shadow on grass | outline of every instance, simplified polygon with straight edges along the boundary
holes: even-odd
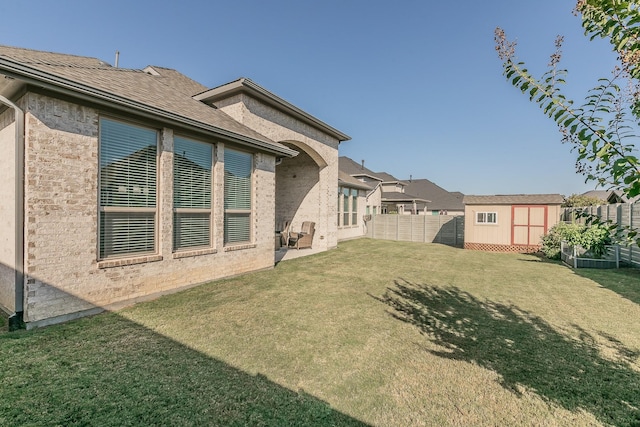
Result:
[[[106,314],[32,331],[21,331],[0,335],[0,391],[0,425],[98,425],[102,426],[149,425],[219,425],[230,426],[337,425],[362,426],[366,424],[334,410],[325,402],[303,392],[298,393],[278,385],[261,375],[251,375],[113,314]]]
[[[640,374],[629,366],[629,362],[637,358],[638,352],[626,348],[612,337],[607,341],[616,352],[619,361],[615,362],[601,357],[593,337],[578,328],[579,339],[573,339],[560,333],[542,319],[515,307],[490,301],[483,301],[454,287],[445,288],[411,283],[401,280],[380,299],[393,308],[392,316],[417,326],[428,339],[444,349],[430,352],[441,357],[473,363],[500,374],[502,386],[519,395],[523,387],[571,411],[582,410],[590,412],[602,422],[618,426],[640,426]]]
[[[575,274],[592,280],[604,287],[637,304],[640,304],[640,269],[631,268],[609,269],[593,269],[583,268],[581,269],[574,269]]]

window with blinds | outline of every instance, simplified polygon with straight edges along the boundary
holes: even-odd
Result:
[[[158,133],[154,130],[103,118],[100,118],[100,169],[99,184],[100,190],[99,205],[99,258],[105,258],[156,252],[156,191],[157,169],[157,151]]]
[[[344,188],[343,186],[343,221],[342,225],[344,226],[348,226],[349,224],[349,220],[350,216],[349,211],[349,204],[350,206],[349,199],[350,189],[348,188]]]
[[[358,190],[356,189],[351,189],[352,209],[352,218],[351,225],[357,225],[357,215],[358,195]]]
[[[212,212],[211,208],[212,180],[213,145],[181,138],[176,136],[174,140],[173,185],[174,196],[173,229],[173,251],[190,248],[211,247],[211,224]]]
[[[253,165],[252,154],[228,149],[224,149],[224,240],[225,244],[234,244],[247,242],[251,242],[251,225],[252,203],[252,175]]]

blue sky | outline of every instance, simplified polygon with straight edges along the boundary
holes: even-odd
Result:
[[[499,25],[518,43],[517,55],[536,76],[544,72],[558,34],[565,35],[563,67],[569,69],[567,93],[579,102],[600,77],[608,76],[616,60],[605,41],[589,42],[572,10],[573,0],[477,0],[439,1],[317,0],[149,1],[35,0],[28,2],[5,2],[0,5],[0,44],[95,57],[113,64],[116,50],[120,51],[120,67],[137,68],[154,65],[174,68],[210,88],[245,76],[353,138],[340,146],[340,152],[376,171],[386,171],[400,179],[427,178],[448,190],[472,194],[559,193],[567,195],[595,188],[593,183],[585,184],[583,176],[575,174],[575,154],[562,144],[554,123],[503,78],[501,64],[494,50],[493,31]]]

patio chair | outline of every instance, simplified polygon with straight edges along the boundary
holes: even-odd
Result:
[[[293,247],[297,249],[306,248],[312,248],[313,237],[315,232],[315,222],[305,221],[302,225],[301,232],[294,232],[290,233],[289,240],[289,247]]]
[[[280,232],[281,236],[281,243],[284,248],[288,247],[291,233],[290,230],[290,223],[289,221],[285,221]]]

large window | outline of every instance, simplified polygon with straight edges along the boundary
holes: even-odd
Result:
[[[358,193],[357,189],[343,187],[339,187],[338,202],[338,226],[342,226],[357,225],[357,215]]]
[[[253,167],[252,154],[228,149],[224,149],[224,167],[225,173],[224,192],[224,240],[225,244],[247,243],[251,242],[252,184],[252,173]]]
[[[476,215],[476,223],[479,224],[497,224],[497,213],[495,212],[477,212]]]
[[[349,205],[350,207],[349,199],[350,189],[348,188],[344,188],[342,189],[343,201],[343,220],[342,225],[345,226],[349,225],[349,217],[350,219],[349,210]]]
[[[212,173],[213,145],[194,141],[178,137],[174,138],[173,187],[174,191],[173,204],[174,211],[173,218],[173,250],[211,246],[211,217]]]
[[[99,233],[99,258],[105,258],[156,252],[156,201],[157,147],[158,131],[103,118],[100,121]]]
[[[357,223],[357,215],[358,195],[358,190],[356,189],[351,189],[351,193],[352,209],[351,211],[352,215],[351,225],[356,225]]]

